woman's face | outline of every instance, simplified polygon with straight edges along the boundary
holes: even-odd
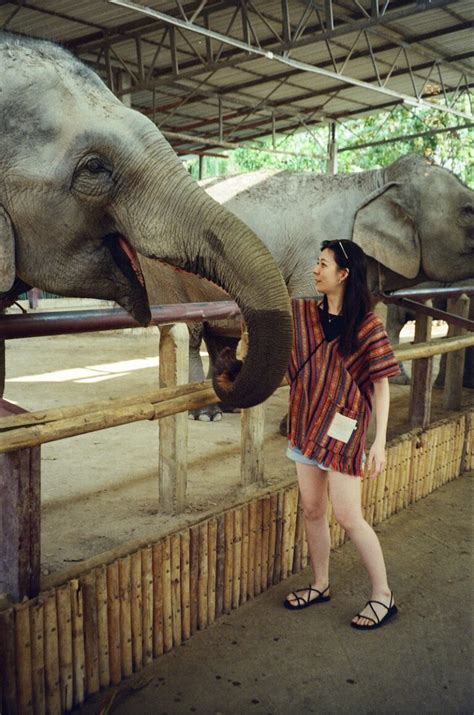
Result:
[[[317,291],[322,294],[336,293],[344,289],[344,282],[348,274],[348,269],[340,268],[337,264],[332,249],[324,249],[321,253],[317,262],[313,270]]]

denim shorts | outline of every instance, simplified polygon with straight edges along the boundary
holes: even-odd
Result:
[[[289,441],[288,444],[286,456],[291,460],[298,463],[310,466],[314,466],[324,471],[328,471],[331,469],[317,462],[317,461],[306,456],[296,447],[293,447]],[[362,463],[365,464],[366,460],[366,456],[364,452],[362,459]]]
[[[320,469],[325,471],[329,471],[329,467],[327,467],[304,455],[297,447],[293,447],[289,441],[286,456],[293,461],[301,464],[318,467]]]

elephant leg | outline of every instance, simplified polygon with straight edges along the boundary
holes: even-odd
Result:
[[[204,380],[205,376],[203,364],[200,353],[203,336],[203,324],[195,322],[188,325],[190,339],[189,342],[189,378],[190,382],[200,382]],[[210,422],[221,418],[221,414],[216,405],[207,405],[190,411],[188,415],[189,419]]]
[[[207,348],[209,356],[209,372],[208,377],[212,377],[213,366],[216,359],[220,352],[225,348],[231,348],[232,353],[236,354],[237,347],[240,339],[229,336],[220,335],[213,331],[207,330],[205,326],[204,333],[204,338]],[[235,408],[229,407],[220,402],[218,406],[221,412],[240,412],[240,410]]]
[[[204,370],[200,352],[204,331],[203,323],[196,322],[188,324],[189,334],[189,378],[190,382],[200,382],[205,379]],[[213,404],[191,410],[188,415],[190,419],[207,422],[218,421],[222,418],[222,412],[218,405]]]
[[[279,432],[282,436],[287,437],[288,433],[288,414],[285,414],[283,418],[280,420],[279,427]]]
[[[465,360],[463,378],[463,387],[474,389],[474,348],[467,348],[465,354]],[[439,371],[433,386],[440,388],[444,387],[445,383],[447,357],[447,353],[441,355]]]
[[[391,343],[393,346],[399,344],[399,335],[404,325],[409,318],[406,311],[394,304],[388,304],[387,309],[386,330]],[[401,361],[400,364],[401,373],[398,375],[389,379],[391,383],[405,385],[410,383],[410,379],[405,369],[404,365]]]

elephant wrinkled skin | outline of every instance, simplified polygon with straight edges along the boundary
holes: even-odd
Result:
[[[441,282],[459,281],[474,278],[474,192],[463,184],[454,174],[417,155],[406,155],[383,169],[350,174],[329,175],[266,169],[222,179],[211,179],[200,182],[211,196],[241,219],[258,234],[276,259],[291,296],[314,294],[312,270],[320,250],[321,240],[347,239],[356,241],[369,257],[369,280],[372,291],[401,289],[429,280]],[[187,300],[219,300],[223,295],[210,286],[197,285],[195,281],[176,276],[167,281],[159,280],[156,274],[147,279],[154,302],[174,302],[182,295]],[[232,339],[223,335],[221,326],[205,323],[200,334],[195,324],[191,330],[190,372],[195,380],[203,377],[199,352],[200,339],[203,334],[212,360],[216,350]]]
[[[194,182],[155,125],[145,116],[121,104],[94,72],[53,43],[20,38],[4,33],[0,37],[0,309],[10,305],[22,291],[32,286],[63,295],[115,300],[144,325],[151,320],[148,301],[139,266],[138,256],[165,262],[200,275],[221,286],[240,306],[249,334],[249,351],[241,369],[232,352],[213,383],[219,395],[235,406],[249,407],[268,397],[280,382],[286,368],[293,333],[287,290],[269,251],[247,226],[209,196]]]

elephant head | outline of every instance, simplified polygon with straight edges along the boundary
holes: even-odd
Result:
[[[292,335],[289,301],[284,282],[270,254],[251,229],[216,203],[195,183],[153,123],[143,115],[124,106],[91,70],[53,43],[0,35],[0,113],[3,133],[0,138],[0,301],[4,306],[12,302],[25,286],[35,286],[58,294],[115,300],[143,324],[149,323],[150,313],[137,255],[162,261],[198,274],[220,285],[239,304],[249,332],[249,352],[240,372],[233,363],[214,381],[219,397],[236,406],[250,407],[268,397],[280,382],[286,368]]]
[[[418,283],[423,280],[456,281],[474,277],[474,192],[466,186],[452,173],[419,156],[411,154],[396,161],[383,171],[383,186],[367,199],[356,214],[353,230],[353,238],[363,249],[365,253],[384,266],[384,288],[390,288],[391,274],[393,284],[400,288],[400,275],[407,279],[407,284]]]

